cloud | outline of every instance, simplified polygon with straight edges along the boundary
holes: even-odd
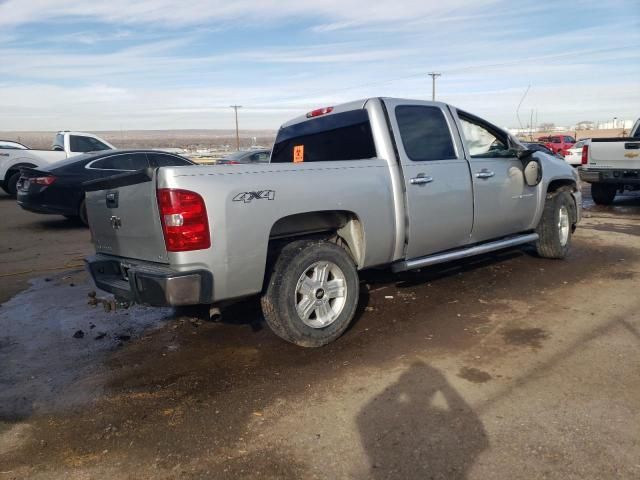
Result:
[[[171,26],[200,24],[204,21],[255,20],[280,20],[304,16],[317,17],[339,21],[332,29],[371,23],[386,23],[404,20],[413,20],[417,17],[437,16],[459,11],[471,7],[476,10],[499,0],[450,0],[446,2],[419,0],[396,0],[392,2],[373,2],[367,0],[238,0],[231,2],[227,0],[190,0],[187,5],[182,0],[112,0],[108,2],[89,2],[85,0],[6,0],[0,7],[0,25],[16,25],[59,18],[78,17],[117,23],[132,24],[156,22]]]
[[[558,123],[608,116],[611,111],[620,117],[637,115],[639,109],[640,39],[636,18],[628,13],[634,2],[615,0],[616,9],[595,0],[582,0],[579,16],[572,7],[525,0],[516,6],[505,0],[392,1],[336,0],[284,0],[190,1],[153,0],[94,2],[75,0],[0,0],[0,79],[1,129],[46,129],[167,128],[228,127],[232,118],[227,106],[233,103],[245,104],[241,117],[244,127],[276,128],[282,121],[313,108],[369,96],[430,97],[430,82],[425,73],[434,69],[444,73],[438,81],[439,97],[505,125],[516,125],[515,107],[528,85],[532,86],[522,110],[539,109],[539,117]],[[620,48],[635,43],[635,48]]]

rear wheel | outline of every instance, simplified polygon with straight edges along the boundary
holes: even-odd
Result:
[[[83,199],[80,204],[79,210],[78,217],[82,223],[86,226],[88,226],[88,219],[85,200]]]
[[[276,261],[266,290],[262,298],[262,307],[266,322],[277,335],[290,342],[305,347],[319,347],[327,344],[338,338],[346,330],[354,316],[359,298],[359,280],[355,264],[349,254],[341,247],[326,241],[300,240],[286,245],[280,253]]]
[[[536,230],[539,236],[536,246],[537,254],[545,258],[560,259],[565,258],[569,251],[576,217],[575,206],[571,194],[565,190],[561,190],[548,195],[545,204],[543,214]]]
[[[612,204],[617,192],[618,186],[614,184],[598,183],[593,183],[591,186],[591,194],[593,199],[596,204],[601,205],[610,205]]]
[[[8,194],[12,196],[16,196],[17,192],[17,184],[20,177],[20,172],[12,172],[10,171],[7,176],[7,179],[5,183],[4,189]]]

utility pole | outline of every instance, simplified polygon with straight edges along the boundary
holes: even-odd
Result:
[[[238,121],[238,109],[243,107],[240,105],[231,105],[230,108],[233,108],[235,113],[235,117],[236,135],[236,141],[237,149],[239,152],[240,148],[239,132]]]
[[[435,72],[431,72],[427,74],[432,77],[432,101],[435,101],[436,97],[436,78],[441,76],[443,74]]]

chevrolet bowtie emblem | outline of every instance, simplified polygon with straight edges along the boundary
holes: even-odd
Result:
[[[111,216],[110,221],[112,228],[115,230],[119,229],[122,225],[122,222],[120,218],[116,216]]]

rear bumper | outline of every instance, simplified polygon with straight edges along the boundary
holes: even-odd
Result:
[[[581,167],[579,170],[580,177],[582,181],[590,183],[606,183],[628,185],[640,185],[640,170],[636,169],[632,169],[628,170],[624,169],[603,169],[587,168]]]
[[[101,255],[96,255],[86,258],[87,267],[97,287],[118,297],[140,304],[155,306],[178,306],[204,304],[212,304],[213,277],[210,272],[202,270],[179,272],[162,265],[132,261],[126,259]]]
[[[25,210],[35,213],[47,214],[70,215],[78,215],[78,210],[68,206],[52,204],[47,202],[45,198],[40,198],[31,194],[25,193],[19,190],[17,194],[17,202],[19,206]]]

